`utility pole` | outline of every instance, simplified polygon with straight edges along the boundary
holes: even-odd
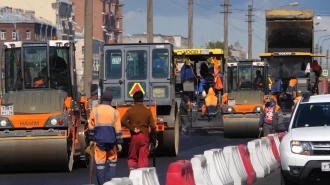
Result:
[[[188,0],[188,48],[193,48],[193,0]]]
[[[153,29],[153,0],[148,0],[147,3],[147,43],[153,43],[153,36],[154,38]]]
[[[323,67],[322,64],[322,57],[319,57],[320,65],[322,67]],[[322,54],[322,46],[319,47],[320,49],[319,53]]]
[[[253,9],[253,2],[252,0],[252,5],[248,5],[248,22],[247,20],[248,24],[248,59],[251,60],[252,58],[252,31],[253,33],[252,26],[252,22],[254,22],[254,20],[252,20],[252,15],[253,17],[252,13]]]
[[[220,6],[223,6],[224,7],[224,11],[220,13],[224,13],[224,57],[225,57],[227,61],[228,59],[228,13],[230,13],[228,7],[230,6],[229,4],[229,0],[224,0],[224,4]]]
[[[84,41],[84,48],[86,48],[84,54],[84,74],[83,79],[84,77],[84,83],[83,87],[84,91],[85,92],[88,99],[91,97],[91,91],[92,75],[93,55],[93,5],[93,0],[85,0],[85,20]]]
[[[222,6],[224,7],[224,11],[220,13],[224,13],[224,55],[225,59],[224,59],[227,63],[228,59],[228,52],[229,54],[228,47],[228,18],[229,8],[227,7],[231,6],[229,4],[229,0],[224,0],[224,4],[220,6]],[[227,67],[224,66],[224,79],[227,79],[228,75],[227,74]],[[227,90],[228,84],[226,83],[224,83],[224,89]]]
[[[327,50],[326,55],[326,69],[329,70],[329,65],[328,67],[329,62],[328,64],[329,56],[329,50]]]

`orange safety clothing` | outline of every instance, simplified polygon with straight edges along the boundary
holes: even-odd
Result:
[[[218,99],[216,95],[215,97],[215,93],[212,87],[210,87],[208,91],[208,93],[205,99],[205,106],[202,107],[202,115],[205,115],[205,111],[206,113],[207,111],[208,115],[215,115],[217,111]]]
[[[110,107],[110,102],[102,102],[102,104],[98,104],[92,109],[88,125],[89,131],[89,139],[94,141],[94,147],[95,161],[97,169],[97,179],[99,184],[104,184],[106,181],[104,174],[105,172],[105,163],[107,162],[109,163],[108,176],[108,181],[112,179],[115,175],[115,170],[117,159],[117,149],[115,145],[123,143],[122,134],[121,121],[119,112],[111,106]]]
[[[296,91],[297,79],[291,79],[289,82],[289,83],[286,93],[294,96],[295,98],[296,94]]]
[[[220,90],[223,89],[223,84],[221,80],[219,72],[220,72],[220,62],[215,58],[217,57],[213,57],[214,65],[214,75],[213,73],[214,79],[214,84],[215,82],[214,86],[216,90]]]

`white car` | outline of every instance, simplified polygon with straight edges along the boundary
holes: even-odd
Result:
[[[310,96],[306,93],[302,99],[298,101],[292,113],[291,118],[289,123],[278,124],[275,131],[279,132],[288,131],[280,143],[281,171],[281,185],[298,185],[302,184],[311,185],[315,183],[328,182],[324,184],[330,184],[330,94]]]

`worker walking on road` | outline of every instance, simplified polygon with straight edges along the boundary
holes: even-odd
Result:
[[[179,111],[180,115],[182,128],[181,134],[186,135],[187,133],[187,129],[189,128],[190,122],[188,116],[188,111],[190,104],[191,104],[190,99],[188,95],[183,95],[180,105],[180,113]]]
[[[283,122],[283,116],[282,112],[280,108],[272,97],[272,95],[267,95],[265,102],[265,105],[263,105],[263,110],[260,116],[259,125],[259,130],[262,131],[263,129],[264,137],[265,137],[269,134],[275,133],[275,126]]]
[[[101,104],[96,105],[92,110],[88,124],[89,132],[90,146],[93,146],[95,159],[97,170],[96,169],[97,176],[97,180],[99,185],[103,185],[106,181],[105,174],[105,163],[108,162],[109,164],[108,176],[107,181],[111,180],[115,175],[115,171],[117,160],[117,152],[121,152],[122,148],[121,144],[123,143],[122,135],[121,122],[120,115],[118,111],[111,106],[112,97],[112,93],[109,91],[105,91],[101,98]]]
[[[133,94],[134,106],[126,111],[126,112],[123,116],[121,121],[122,125],[129,129],[131,132],[131,139],[129,145],[129,152],[128,163],[129,171],[139,168],[145,167],[149,167],[149,160],[150,146],[151,148],[149,137],[149,127],[154,133],[156,130],[155,121],[153,117],[152,113],[149,109],[144,106],[143,102],[144,96],[142,91],[138,91]],[[152,148],[156,149],[158,145],[158,141],[155,139],[154,145]]]

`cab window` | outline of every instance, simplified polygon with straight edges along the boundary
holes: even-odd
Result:
[[[229,67],[228,72],[228,88],[229,92],[234,91],[238,90],[237,89],[238,83],[237,72],[237,68],[236,66],[234,67]]]
[[[122,54],[121,50],[107,50],[105,54],[105,60],[106,74],[106,78],[109,79],[121,79],[122,77]]]
[[[293,128],[306,127],[311,127],[330,126],[330,103],[326,102],[328,103],[314,103],[300,104],[297,108],[294,121],[292,126]]]
[[[146,80],[147,78],[147,70],[148,72],[147,65],[147,51],[143,50],[135,51],[137,50],[133,51],[128,51],[126,54],[126,59],[127,71],[126,69],[127,79],[130,80]]]
[[[169,59],[168,55],[169,53],[168,49],[154,49],[152,53],[152,77],[155,78],[167,78],[169,74]]]
[[[242,65],[243,66],[238,66],[238,85],[240,90],[247,90],[252,88],[252,81],[253,83],[251,65],[246,66]]]

